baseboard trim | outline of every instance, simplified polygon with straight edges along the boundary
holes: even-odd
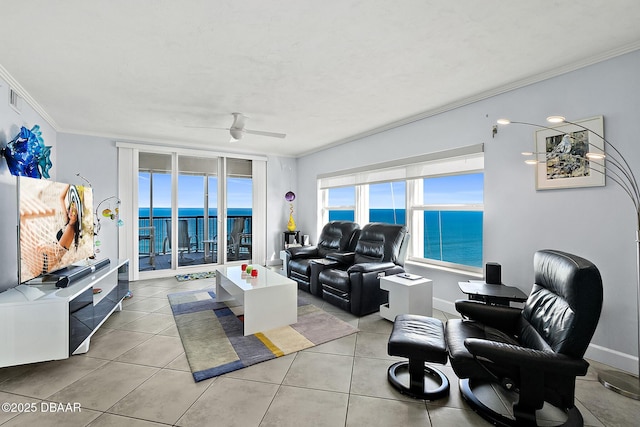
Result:
[[[456,314],[457,312],[455,308],[455,303],[454,303],[450,301],[438,298],[434,298],[432,299],[433,303],[433,308],[450,314]]]
[[[585,354],[585,358],[587,358],[607,365],[614,368],[619,369],[634,375],[638,375],[639,362],[638,357],[607,348],[594,344],[590,344]]]

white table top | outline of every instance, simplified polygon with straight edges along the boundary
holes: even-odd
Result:
[[[407,279],[409,278],[402,277],[402,273],[397,275],[383,276],[384,279],[401,285],[408,286],[422,285],[427,282],[431,282],[431,279],[429,279],[415,275],[411,275],[412,279]]]
[[[248,291],[257,289],[277,286],[288,285],[295,282],[280,274],[262,266],[256,265],[252,265],[250,266],[258,271],[258,277],[253,277],[242,270],[240,266],[224,266],[216,268],[217,272],[232,282],[244,291]]]

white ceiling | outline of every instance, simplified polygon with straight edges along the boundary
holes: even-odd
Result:
[[[616,55],[640,48],[640,0],[533,1],[495,0],[365,0],[328,0],[322,1],[266,0],[2,0],[0,7],[0,75],[59,131],[218,150],[298,156],[419,118]],[[235,111],[248,115],[246,128],[287,133],[286,140],[250,135],[230,147],[228,131],[190,128],[194,126],[230,127]]]

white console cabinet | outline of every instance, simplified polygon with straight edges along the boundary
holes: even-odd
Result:
[[[66,288],[56,288],[54,284],[42,284],[22,285],[21,291],[11,289],[0,294],[0,367],[67,358],[74,354],[86,353],[89,349],[91,336],[113,312],[122,308],[122,301],[129,289],[128,272],[128,260],[118,260],[76,281],[71,281]],[[94,295],[93,288],[100,288],[101,292]]]

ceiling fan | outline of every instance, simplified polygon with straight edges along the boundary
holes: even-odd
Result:
[[[235,142],[241,140],[245,134],[252,134],[270,137],[285,138],[287,134],[247,129],[245,127],[245,121],[248,118],[241,113],[236,112],[232,113],[234,118],[233,123],[230,128],[217,128],[202,126],[188,126],[190,127],[199,128],[203,128],[220,129],[229,130],[231,138],[230,142]]]

